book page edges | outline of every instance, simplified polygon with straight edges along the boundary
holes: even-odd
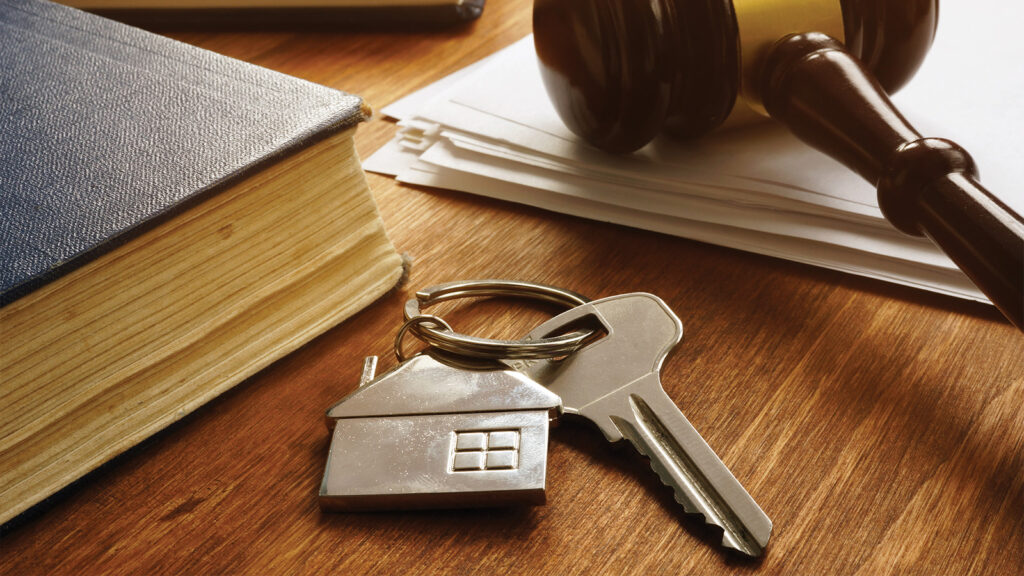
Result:
[[[67,375],[71,382],[53,383],[18,376],[5,359],[4,380],[11,386],[2,395],[21,397],[5,404],[6,429],[0,436],[0,486],[0,523],[7,520],[78,477],[178,419],[369,304],[392,288],[403,274],[403,264],[386,235],[351,144],[351,133],[343,133],[313,147],[319,149],[336,145],[339,138],[348,142],[350,172],[344,176],[364,210],[348,210],[357,215],[354,228],[311,260],[197,324],[157,350],[136,352],[140,357],[105,375],[92,370],[93,377]],[[167,228],[186,226],[194,215],[186,213],[19,301],[0,310],[0,327],[6,333],[17,334],[15,315],[34,317],[32,307],[51,307],[72,284],[127,257],[136,244],[160,235]],[[24,350],[19,361],[33,363],[31,350]],[[241,188],[262,177],[259,173],[238,184]],[[48,317],[60,319],[60,310],[50,310]],[[15,422],[25,418],[25,410],[35,417],[28,422]]]

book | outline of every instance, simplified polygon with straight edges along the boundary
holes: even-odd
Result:
[[[767,120],[733,125],[688,143],[661,138],[632,155],[616,156],[589,147],[563,125],[549,100],[540,76],[532,40],[529,36],[473,66],[382,109],[385,114],[399,119],[398,135],[365,162],[366,170],[395,175],[399,181],[467,192],[824,267],[968,299],[988,300],[930,240],[902,235],[884,219],[878,206],[874,187],[836,161],[802,143],[776,123]],[[917,75],[893,100],[924,135],[950,138],[971,151],[981,171],[984,184],[1019,214],[1024,210],[1024,196],[1012,194],[1024,176],[1008,126],[1024,125],[1024,75],[1001,72],[1018,66],[1012,53],[984,40],[994,34],[1014,35],[1012,14],[1024,17],[1024,9],[986,0],[984,10],[975,3],[944,5],[936,42]],[[964,75],[955,84],[948,81],[950,69]]]
[[[303,0],[295,1],[269,0],[59,0],[64,4],[80,8],[124,22],[153,27],[178,26],[201,27],[280,27],[285,26],[346,27],[370,25],[387,26],[438,26],[451,25],[472,20],[480,16],[486,0]]]
[[[0,522],[6,521],[121,452],[180,418],[374,301],[395,286],[403,274],[403,261],[389,240],[354,149],[353,132],[369,111],[358,97],[250,65],[74,9],[36,0],[0,0],[0,225],[0,336]]]

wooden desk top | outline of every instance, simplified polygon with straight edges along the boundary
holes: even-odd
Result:
[[[1024,566],[1024,338],[989,307],[756,255],[451,192],[410,188],[371,174],[370,180],[394,242],[415,260],[411,280],[399,293],[391,295],[65,492],[0,539],[0,572],[5,574],[436,573],[506,573],[1022,574]],[[629,450],[612,451],[594,430],[567,424],[553,431],[549,454],[547,506],[501,510],[347,514],[320,512],[316,496],[329,440],[322,413],[356,385],[364,355],[381,355],[383,370],[396,363],[389,353],[404,302],[416,289],[444,281],[484,277],[527,279],[568,287],[595,298],[630,291],[652,291],[674,307],[686,326],[686,338],[664,367],[662,381],[676,402],[773,520],[775,530],[765,558],[756,563],[721,554],[700,521],[685,516],[644,460]],[[456,30],[433,33],[173,33],[178,39],[363,96],[378,108],[520,38],[530,31],[530,0],[493,0],[478,23]],[[500,303],[472,306],[450,317],[464,332],[510,336],[526,332],[544,312]],[[361,129],[356,141],[364,158],[393,136],[394,125],[376,118]]]

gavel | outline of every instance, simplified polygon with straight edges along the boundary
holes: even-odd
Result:
[[[877,188],[879,207],[889,223],[904,233],[931,238],[966,274],[1018,329],[1024,330],[1024,219],[980,185],[977,167],[968,152],[950,140],[920,136],[887,97],[913,77],[933,42],[938,20],[938,0],[535,0],[533,16],[534,38],[544,84],[558,114],[569,129],[594,146],[616,154],[637,151],[661,132],[680,138],[696,138],[722,125],[734,109],[745,105],[786,125],[797,137],[845,164]]]

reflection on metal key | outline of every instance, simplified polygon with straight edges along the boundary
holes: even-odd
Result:
[[[641,454],[646,455],[664,483],[674,489],[676,499],[687,512],[702,514],[706,521],[723,529],[723,545],[750,556],[759,556],[768,542],[772,528],[770,520],[711,449],[661,387],[659,372],[663,361],[682,336],[682,324],[662,300],[650,294],[636,293],[610,297],[579,306],[549,320],[531,332],[528,338],[539,338],[551,335],[590,317],[604,325],[607,335],[563,359],[510,362],[517,369],[562,397],[564,413],[575,414],[593,421],[611,443],[627,438]]]

